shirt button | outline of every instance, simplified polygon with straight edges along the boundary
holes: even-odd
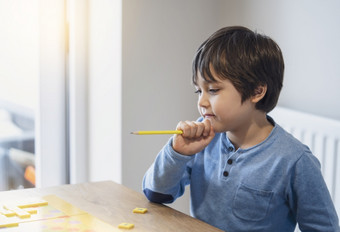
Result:
[[[227,177],[229,174],[227,171],[224,171],[223,174],[223,176]]]
[[[230,159],[226,162],[230,165],[233,163],[232,159]]]
[[[229,147],[228,150],[230,152],[234,151],[233,150],[233,147]]]

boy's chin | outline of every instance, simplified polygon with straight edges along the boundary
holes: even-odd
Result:
[[[215,133],[223,133],[228,131],[224,128],[220,127],[217,125],[213,123],[212,122],[212,126],[213,128]]]
[[[212,126],[215,133],[222,133],[226,132],[226,131],[223,125],[219,124],[220,123],[213,118],[211,118],[207,120],[210,120]]]

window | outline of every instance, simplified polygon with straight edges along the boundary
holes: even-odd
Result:
[[[33,166],[37,187],[111,179],[121,183],[121,16],[122,4],[120,0],[115,1],[49,0],[2,0],[0,8],[0,34],[1,38],[0,51],[0,120],[6,121],[4,127],[8,128],[4,136],[5,140],[15,135],[17,140],[29,137],[29,146],[1,147],[3,140],[0,133],[0,164],[6,166],[13,155],[9,155],[8,151],[31,157],[23,166],[21,172],[14,174],[15,178],[27,182],[24,176],[27,166]],[[0,184],[4,186],[1,190],[35,186],[31,183],[9,185],[7,174],[2,174],[0,165]],[[21,124],[13,120],[13,112],[20,114]],[[13,172],[14,167],[7,168]],[[6,131],[0,127],[1,133]],[[6,152],[1,153],[5,148]]]
[[[35,113],[37,109],[37,99],[39,75],[39,51],[38,0],[32,0],[30,1],[1,1],[0,12],[0,35],[1,39],[0,48],[0,151],[0,190],[14,189],[34,186],[34,180],[31,175],[24,177],[25,173],[29,174],[32,167],[35,167]]]
[[[37,184],[43,186],[58,184],[67,182],[66,147],[66,130],[65,123],[66,113],[65,68],[66,62],[65,37],[65,3],[61,1],[45,0],[47,1],[33,0],[26,1],[13,0],[9,1],[1,1],[0,14],[1,41],[0,46],[0,127],[1,134],[0,139],[0,190],[15,189],[25,187],[33,187]],[[31,174],[25,176],[25,172]]]

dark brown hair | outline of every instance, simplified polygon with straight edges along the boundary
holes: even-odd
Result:
[[[282,53],[277,43],[267,36],[259,34],[241,26],[236,26],[232,27],[226,27],[219,30],[213,34],[200,46],[195,55],[192,66],[193,72],[192,82],[196,84],[198,72],[208,82],[214,82],[218,79],[228,79],[240,93],[242,97],[242,102],[248,99],[255,94],[257,87],[262,86],[267,86],[267,91],[264,97],[256,105],[256,109],[266,112],[269,112],[276,106],[282,86],[284,71],[284,62]],[[217,76],[213,76],[211,71],[212,69]]]

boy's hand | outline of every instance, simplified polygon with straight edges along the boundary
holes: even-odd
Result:
[[[179,122],[176,128],[178,130],[182,130],[183,134],[174,136],[173,142],[172,146],[175,151],[183,155],[194,155],[202,150],[211,142],[215,135],[210,120],[207,119],[201,122],[189,121],[182,122],[184,121]]]

